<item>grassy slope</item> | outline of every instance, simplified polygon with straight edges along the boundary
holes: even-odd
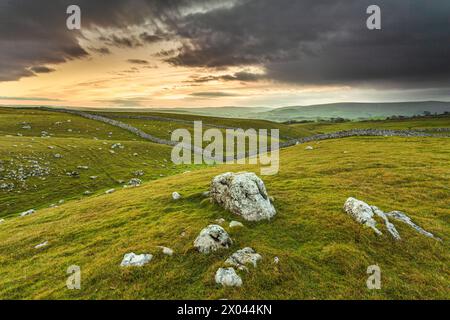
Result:
[[[296,124],[292,124],[293,127],[300,128],[316,133],[325,133],[345,130],[356,129],[376,128],[381,129],[405,130],[410,129],[422,129],[432,131],[436,128],[450,128],[450,117],[438,117],[436,118],[408,119],[402,120],[385,120],[371,121],[349,122],[340,123],[320,122]]]
[[[329,140],[315,144],[314,151],[305,151],[303,145],[281,150],[281,169],[280,174],[264,178],[270,195],[274,196],[278,214],[272,222],[248,223],[240,230],[229,230],[234,242],[232,249],[208,255],[199,254],[193,250],[192,243],[200,230],[217,218],[240,219],[212,204],[200,195],[207,188],[212,177],[226,171],[257,170],[249,166],[219,166],[153,181],[138,188],[122,190],[110,195],[100,195],[70,202],[56,209],[44,209],[29,217],[8,219],[0,227],[0,298],[145,298],[149,299],[194,298],[276,298],[292,299],[349,298],[448,298],[450,282],[449,230],[450,141],[443,138],[379,138]],[[443,243],[421,236],[402,224],[396,223],[404,240],[396,243],[386,235],[379,237],[355,222],[342,211],[342,205],[348,196],[354,196],[387,210],[398,209],[406,212],[421,226],[443,238]],[[232,251],[249,245],[263,255],[263,262],[249,273],[241,273],[244,283],[243,288],[221,288],[214,283],[214,273]],[[149,252],[155,254],[154,261],[142,268],[123,269],[118,266],[124,254],[131,251],[138,253]],[[66,270],[72,263],[82,267],[82,289],[77,292],[65,289]],[[382,290],[366,290],[366,267],[377,263],[382,269]],[[173,257],[162,256],[156,245],[172,246],[176,253]],[[176,203],[170,198],[173,191],[179,192],[185,197]],[[50,242],[50,247],[38,250],[32,247],[46,240]],[[281,259],[278,265],[271,263],[275,255]]]
[[[17,169],[19,164],[28,165],[29,160],[38,161],[41,166],[50,168],[49,176],[29,178],[24,185],[13,180],[3,178],[0,171],[0,183],[14,183],[17,187],[12,191],[0,190],[0,217],[18,213],[33,208],[42,208],[59,201],[82,197],[84,191],[99,192],[108,188],[121,188],[120,180],[128,181],[134,177],[134,172],[141,169],[146,174],[139,178],[144,181],[153,180],[168,175],[182,172],[187,170],[188,166],[174,166],[170,161],[171,147],[160,145],[144,141],[125,131],[105,124],[70,115],[32,110],[14,110],[0,109],[0,160],[4,162],[0,166],[9,169]],[[125,149],[114,149],[114,154],[109,153],[113,144],[119,142],[123,145]],[[66,175],[66,171],[76,171],[80,173],[80,178],[73,178]],[[23,121],[31,124],[32,130],[21,129]],[[40,137],[42,129],[53,135],[49,138]],[[64,157],[58,160],[53,157],[58,153]],[[88,170],[78,169],[77,166],[89,166]],[[94,181],[89,176],[99,176]],[[64,122],[55,126],[54,122]],[[14,164],[10,164],[10,159],[14,160]],[[100,140],[93,140],[94,135]],[[16,136],[20,132],[24,136]],[[48,149],[49,145],[56,148]],[[71,133],[66,129],[72,129]]]
[[[157,116],[161,117],[192,121],[202,121],[206,129],[208,124],[213,125],[227,126],[237,128],[247,129],[251,128],[256,129],[280,129],[280,137],[291,138],[303,137],[311,134],[311,132],[304,128],[286,125],[265,120],[230,118],[221,118],[217,117],[193,115],[170,113],[144,112],[103,112],[102,114],[106,116],[113,114],[123,115],[144,116]],[[130,119],[117,119],[119,120],[134,125],[147,132],[156,136],[167,139],[170,139],[170,132],[178,128],[185,128],[189,129],[193,128],[193,125],[181,123],[162,121]],[[142,126],[147,123],[147,127]]]

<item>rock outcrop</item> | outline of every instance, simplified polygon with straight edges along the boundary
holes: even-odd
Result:
[[[221,226],[217,225],[210,225],[203,229],[195,240],[194,242],[194,246],[199,252],[204,253],[208,253],[216,251],[220,249],[226,249],[232,245],[232,241],[228,234]]]
[[[224,174],[217,176],[212,180],[210,193],[212,200],[233,213],[241,216],[248,221],[257,221],[266,219],[270,219],[275,216],[276,211],[270,200],[263,182],[258,176],[253,173],[248,172],[234,173],[229,172]]]
[[[232,267],[228,267],[230,268],[219,268],[216,273],[215,276],[215,280],[217,284],[221,284],[223,286],[235,286],[239,287],[242,286],[242,280],[240,277]]]
[[[233,266],[241,270],[248,270],[246,266],[246,264],[251,264],[255,267],[257,266],[257,262],[262,259],[262,256],[259,254],[253,249],[249,247],[248,247],[241,249],[232,254],[225,262],[228,266],[229,265]]]
[[[351,197],[347,199],[344,205],[344,210],[360,223],[372,228],[378,235],[383,234],[376,227],[377,222],[374,218],[374,216],[380,217],[384,222],[387,230],[395,240],[401,240],[401,237],[394,224],[389,221],[390,218],[400,221],[408,225],[420,233],[426,236],[437,240],[441,240],[419,226],[412,222],[410,218],[405,213],[398,211],[394,211],[386,213],[375,206],[371,206],[364,202]]]

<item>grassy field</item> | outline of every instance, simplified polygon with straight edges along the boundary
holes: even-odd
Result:
[[[154,180],[169,175],[191,170],[193,166],[175,166],[170,160],[171,147],[145,141],[128,132],[109,125],[71,115],[33,110],[12,110],[0,109],[0,217],[17,214],[26,210],[47,207],[60,201],[83,198],[86,191],[94,193],[102,192],[110,188],[120,188],[136,175],[136,171],[142,171],[145,175],[136,177],[144,181]],[[2,184],[14,184],[14,189],[1,188]],[[72,177],[66,174],[77,171],[80,176]],[[124,148],[111,148],[115,143],[120,143]],[[22,129],[23,123],[30,125],[32,129]],[[41,131],[47,131],[48,137],[41,137]],[[23,174],[29,176],[25,179],[18,178]],[[35,166],[39,166],[42,170],[35,170]],[[54,158],[59,154],[62,158]]]
[[[372,138],[368,137],[324,141],[314,144],[314,151],[306,151],[302,145],[282,150],[280,174],[263,177],[270,195],[274,196],[277,215],[271,222],[248,223],[221,209],[202,196],[214,176],[223,172],[247,170],[259,172],[254,166],[218,166],[152,181],[137,188],[120,190],[110,195],[95,195],[86,199],[70,201],[57,208],[39,210],[35,215],[22,218],[10,217],[0,227],[0,298],[113,299],[185,299],[244,299],[350,299],[354,298],[373,299],[448,299],[450,282],[449,231],[450,140],[443,138]],[[348,196],[354,196],[386,210],[402,210],[421,226],[443,239],[439,242],[422,236],[401,224],[397,224],[403,240],[396,242],[386,235],[380,237],[355,222],[341,210]],[[240,272],[244,282],[242,288],[222,288],[214,283],[214,273],[233,251],[249,245],[263,256],[262,262],[248,273]],[[234,242],[231,249],[208,255],[199,254],[193,248],[193,241],[201,229],[219,217],[243,221],[245,228],[228,230]],[[154,259],[142,268],[122,269],[119,265],[124,253],[130,252],[155,254]],[[366,288],[367,266],[378,263],[382,271],[382,289],[370,291]],[[67,267],[74,264],[80,266],[82,271],[81,290],[69,290],[65,287]],[[159,244],[175,249],[174,257],[164,256],[160,251]],[[180,201],[173,201],[170,194],[174,191],[180,192],[183,197]],[[38,250],[33,246],[49,240],[49,247]],[[272,263],[275,256],[280,258],[279,264]]]
[[[300,128],[310,132],[319,133],[326,133],[346,130],[355,129],[365,129],[369,128],[397,130],[408,130],[413,129],[426,130],[432,132],[437,128],[450,128],[450,116],[447,117],[425,118],[398,120],[378,120],[362,121],[356,122],[356,121],[340,123],[322,122],[317,122],[294,124],[290,125],[296,128]]]

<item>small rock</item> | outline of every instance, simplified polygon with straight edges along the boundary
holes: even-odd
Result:
[[[226,221],[225,219],[221,218],[217,219],[216,218],[215,222],[221,225]]]
[[[277,264],[279,263],[279,257],[275,256],[274,259],[274,263]]]
[[[315,149],[311,146],[308,146],[304,149],[307,150],[312,150]]]
[[[228,268],[219,268],[216,273],[215,276],[215,280],[217,284],[221,284],[223,286],[235,286],[239,287],[242,286],[242,280],[239,275],[235,272],[234,268],[230,267]]]
[[[142,184],[142,180],[141,180],[137,178],[132,178],[128,183],[127,185],[133,187],[137,187],[141,185]]]
[[[241,222],[235,221],[231,221],[229,225],[230,228],[240,227],[244,227],[244,226]]]
[[[97,179],[99,177],[97,176],[90,176],[90,179],[93,180]]]
[[[153,257],[151,254],[144,254],[136,255],[134,252],[125,254],[123,259],[120,265],[122,267],[134,266],[138,266],[140,267],[150,262]]]
[[[35,246],[35,247],[33,248],[38,249],[48,246],[48,241],[46,241],[42,243]]]
[[[173,192],[172,195],[173,200],[177,200],[181,199],[181,195],[177,192]]]
[[[77,169],[89,170],[88,169],[90,168],[87,166],[78,166]]]
[[[248,247],[241,249],[232,254],[225,262],[227,265],[231,265],[241,270],[247,270],[246,266],[245,265],[249,263],[253,265],[255,267],[257,266],[257,262],[262,259],[262,256],[259,254],[253,249],[249,247]]]
[[[115,189],[110,189],[106,191],[105,194],[111,194],[115,192]]]
[[[55,158],[59,159],[64,157],[60,154],[55,154],[54,157]]]
[[[5,221],[5,219],[0,219],[0,224],[4,223]]]
[[[22,217],[30,215],[35,213],[37,211],[33,209],[30,209],[30,210],[20,213],[21,218]]]
[[[163,253],[163,254],[167,255],[172,256],[174,252],[173,250],[167,247],[161,246],[158,247],[161,248]]]
[[[90,195],[93,193],[91,191],[87,190],[82,194],[86,195]]]
[[[378,235],[382,234],[376,227],[376,222],[373,217],[374,215],[372,208],[366,203],[351,197],[346,200],[344,207],[344,211],[353,217],[356,221],[369,227],[373,229]]]
[[[221,249],[230,248],[228,247],[232,245],[232,241],[228,234],[221,226],[217,225],[210,225],[203,229],[195,240],[194,242],[194,246],[199,252],[208,254],[209,253]]]

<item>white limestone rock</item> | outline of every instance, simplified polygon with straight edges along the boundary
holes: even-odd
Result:
[[[270,200],[263,182],[258,176],[253,173],[248,172],[234,173],[229,172],[224,174],[217,176],[212,180],[210,193],[212,200],[233,213],[241,216],[248,221],[257,221],[266,219],[270,219],[275,216],[276,211]]]
[[[138,255],[132,252],[124,255],[124,257],[120,265],[122,267],[136,266],[140,267],[150,262],[153,257],[153,255],[149,254],[142,254]]]
[[[110,189],[106,191],[105,194],[111,194],[115,192],[115,189]]]
[[[216,251],[220,249],[228,249],[232,245],[232,241],[228,234],[221,226],[217,225],[210,225],[203,229],[195,240],[194,242],[194,246],[199,252],[207,254]]]
[[[173,192],[172,195],[173,200],[177,200],[181,199],[181,195],[177,192]]]
[[[44,247],[48,246],[49,242],[47,241],[44,242],[35,246],[34,248],[36,249],[40,249]]]
[[[228,268],[219,268],[216,273],[215,276],[215,280],[217,284],[221,284],[223,286],[234,286],[238,287],[242,286],[242,280],[239,275],[235,272],[234,268],[230,267]]]
[[[236,221],[232,221],[229,223],[229,227],[232,228],[240,227],[244,227],[244,225],[240,222]]]
[[[253,249],[249,247],[248,247],[241,249],[232,254],[225,262],[228,265],[234,266],[240,270],[248,270],[246,266],[246,264],[251,264],[255,267],[257,266],[257,262],[262,259],[262,256],[259,254]]]
[[[373,229],[378,235],[383,235],[376,227],[376,222],[373,217],[374,213],[372,209],[368,204],[364,202],[351,197],[349,197],[346,201],[344,205],[344,211],[353,217],[356,221]]]
[[[33,209],[31,209],[26,211],[21,213],[20,212],[20,217],[24,217],[35,213],[37,211]]]
[[[160,249],[161,247],[163,254],[170,256],[172,256],[174,253],[174,251],[170,248],[163,246],[159,246]]]

